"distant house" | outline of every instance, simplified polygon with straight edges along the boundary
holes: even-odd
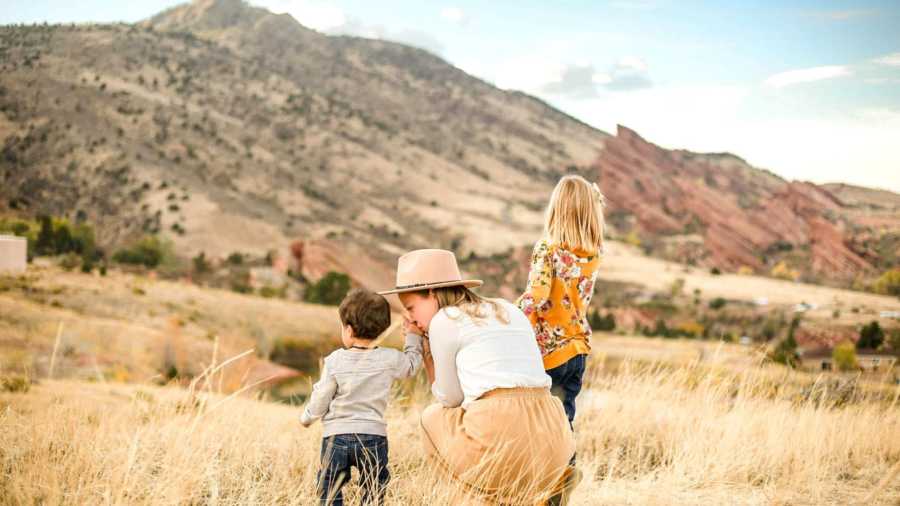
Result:
[[[857,363],[860,369],[867,372],[884,372],[889,370],[897,364],[898,357],[891,354],[870,349],[860,349],[856,351],[856,357]],[[805,351],[800,354],[801,361],[801,365],[804,369],[820,371],[829,371],[838,369],[833,365],[832,348],[820,348],[812,351]]]
[[[810,310],[818,308],[816,304],[810,304],[803,302],[800,303],[795,305],[793,309],[795,313],[803,313]]]
[[[27,265],[27,240],[21,237],[6,235],[0,235],[0,273],[5,274],[16,274],[25,272]]]

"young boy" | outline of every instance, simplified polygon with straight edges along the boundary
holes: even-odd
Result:
[[[321,453],[321,465],[317,481],[317,491],[322,505],[343,505],[342,487],[349,480],[351,467],[358,468],[363,504],[383,504],[386,486],[390,478],[388,470],[388,447],[384,417],[392,381],[414,375],[422,365],[422,337],[412,333],[407,334],[403,353],[395,349],[375,347],[375,340],[390,325],[390,309],[385,297],[363,289],[354,289],[345,297],[339,308],[342,330],[341,338],[344,348],[335,351],[325,358],[320,380],[314,386],[309,401],[300,418],[302,424],[307,428],[319,418],[323,419],[323,437]]]

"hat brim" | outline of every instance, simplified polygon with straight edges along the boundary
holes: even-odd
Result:
[[[391,290],[375,292],[380,295],[383,295],[404,293],[421,291],[438,288],[457,286],[463,286],[467,288],[475,288],[483,285],[483,280],[458,280],[460,281],[455,281],[431,284],[426,284],[405,288],[396,288]]]

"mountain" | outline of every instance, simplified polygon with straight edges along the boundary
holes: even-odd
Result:
[[[702,266],[767,272],[781,261],[813,278],[846,280],[876,272],[894,257],[885,256],[899,227],[875,230],[854,202],[845,202],[846,191],[782,179],[728,154],[700,154],[659,148],[623,126],[611,136],[520,92],[500,90],[423,50],[387,41],[327,35],[305,28],[288,15],[276,15],[236,0],[202,0],[170,9],[138,24],[0,27],[0,213],[63,215],[95,223],[102,243],[113,248],[148,232],[169,236],[184,255],[225,256],[233,252],[260,254],[302,240],[307,252],[304,272],[314,277],[334,267],[367,284],[389,280],[397,254],[420,246],[453,248],[464,258],[502,258],[506,273],[540,233],[544,205],[557,178],[572,171],[599,181],[609,198],[610,236],[639,241],[647,253]]]
[[[635,229],[647,252],[700,265],[711,265],[730,270],[749,269],[758,273],[767,273],[782,261],[810,277],[852,279],[857,275],[889,266],[887,252],[879,252],[863,240],[867,233],[866,213],[860,213],[859,202],[870,203],[871,199],[896,203],[884,213],[894,218],[886,229],[895,235],[900,229],[900,208],[889,192],[856,188],[853,201],[849,190],[803,182],[789,182],[771,173],[753,168],[740,158],[729,154],[698,154],[680,150],[672,151],[653,145],[628,128],[620,127],[615,137],[607,139],[595,165],[599,181],[610,201],[609,220],[618,230]]]

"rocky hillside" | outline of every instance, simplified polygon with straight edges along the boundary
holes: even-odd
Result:
[[[890,267],[897,251],[884,251],[865,239],[873,233],[872,207],[879,206],[883,218],[878,235],[896,236],[900,229],[900,196],[884,191],[855,188],[852,193],[845,185],[819,186],[811,183],[786,181],[766,171],[755,169],[739,158],[728,154],[701,154],[661,149],[625,127],[620,127],[616,136],[607,140],[596,163],[597,177],[610,200],[609,220],[620,231],[633,230],[646,251],[693,264],[716,266],[724,270],[748,269],[758,273],[769,273],[780,263],[808,278],[852,279],[859,274]]]
[[[0,213],[63,215],[96,223],[101,242],[114,247],[147,232],[168,235],[184,255],[225,256],[236,251],[260,254],[302,240],[306,245],[306,273],[313,276],[336,267],[367,284],[389,279],[395,255],[410,248],[441,246],[474,258],[473,268],[503,270],[498,276],[513,280],[510,250],[526,249],[539,233],[543,206],[558,176],[573,171],[599,181],[610,198],[610,234],[639,242],[649,254],[729,271],[744,267],[767,275],[779,262],[808,276],[846,279],[879,271],[886,263],[899,227],[877,228],[868,212],[842,190],[786,181],[730,155],[704,155],[658,148],[624,127],[612,137],[521,93],[497,89],[425,51],[390,42],[319,34],[284,16],[249,6],[238,0],[201,0],[169,10],[136,25],[0,26]],[[504,262],[478,261],[503,254]],[[882,213],[896,217],[896,207]]]
[[[142,232],[163,232],[173,235],[182,251],[224,254],[237,250],[260,252],[288,239],[330,237],[389,251],[434,244],[486,251],[529,239],[540,220],[540,208],[550,184],[569,166],[588,164],[605,135],[525,95],[498,90],[426,52],[398,44],[347,37],[329,37],[304,28],[288,16],[277,16],[234,0],[195,3],[169,11],[139,25],[3,28],[0,34],[3,67],[0,130],[3,146],[3,198],[9,207],[86,217],[110,232],[113,241]]]

